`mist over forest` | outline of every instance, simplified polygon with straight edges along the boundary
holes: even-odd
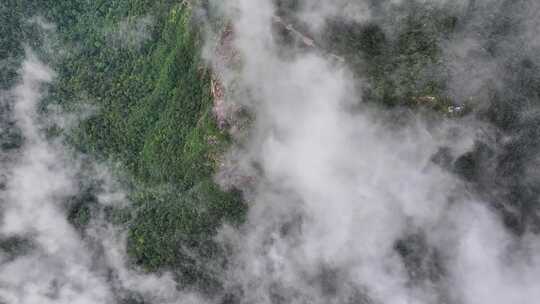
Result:
[[[540,2],[533,0],[274,0],[4,0],[0,2],[0,304],[184,304],[354,304],[537,304],[540,298]]]

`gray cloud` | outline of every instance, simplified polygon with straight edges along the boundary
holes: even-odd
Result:
[[[220,78],[231,92],[224,101],[247,107],[254,117],[250,130],[237,138],[239,142],[228,154],[229,162],[236,165],[232,174],[244,177],[235,186],[243,189],[251,206],[247,223],[240,228],[223,227],[217,238],[231,253],[227,272],[222,274],[225,290],[236,303],[253,303],[534,303],[540,292],[537,282],[540,274],[539,238],[529,230],[518,236],[508,230],[492,207],[491,196],[476,192],[473,186],[433,162],[433,156],[443,147],[448,147],[452,159],[474,149],[478,138],[497,137],[493,127],[473,117],[434,120],[422,113],[386,112],[362,104],[356,81],[346,65],[314,50],[305,50],[286,57],[273,29],[275,8],[268,0],[233,0],[219,4],[232,21],[234,35],[230,38],[238,57],[238,64],[220,66]],[[125,232],[98,217],[93,219],[84,238],[68,223],[61,201],[80,190],[74,182],[79,166],[59,143],[44,140],[36,110],[45,83],[53,79],[54,73],[29,53],[21,71],[22,80],[2,101],[13,105],[13,117],[25,138],[24,144],[5,166],[7,181],[1,193],[2,209],[0,232],[1,238],[18,237],[29,240],[28,250],[14,257],[0,250],[0,300],[9,303],[114,303],[133,292],[151,303],[204,303],[206,298],[195,293],[178,292],[171,276],[144,274],[127,266]],[[493,1],[478,9],[482,14],[470,17],[459,32],[445,43],[445,60],[451,72],[450,93],[458,99],[481,95],[487,83],[493,81],[497,90],[505,91],[509,86],[499,74],[499,69],[514,48],[510,42],[501,44],[502,56],[493,56],[485,46],[489,42],[480,29],[493,20],[502,9],[503,1]],[[369,1],[339,2],[340,6],[314,1],[299,16],[317,32],[319,25],[308,21],[312,18],[351,18],[356,21],[370,20],[385,23]],[[102,205],[129,204],[105,168],[95,165],[96,177],[112,187],[103,190],[98,199]],[[517,37],[529,42],[525,53],[533,57],[536,46],[535,23],[532,17],[519,22]],[[511,13],[523,16],[536,16],[531,10],[537,6],[526,1],[529,6]],[[405,3],[390,0],[387,5],[394,10]],[[527,171],[532,183],[537,172],[533,167]],[[466,10],[471,2],[459,2],[458,8]],[[216,178],[236,178],[228,172]],[[430,3],[449,5],[444,0]]]
[[[52,80],[53,74],[51,70],[39,62],[32,54],[28,54],[28,58],[23,64],[21,70],[22,80],[13,90],[13,113],[18,126],[25,138],[25,144],[15,163],[11,165],[6,189],[2,194],[4,201],[0,231],[6,237],[15,236],[30,237],[36,249],[25,255],[20,255],[14,260],[0,265],[0,298],[10,303],[94,303],[105,302],[113,295],[101,276],[91,271],[91,257],[86,251],[75,230],[68,224],[62,211],[61,198],[74,193],[76,187],[72,182],[73,172],[66,168],[66,159],[45,141],[36,123],[37,109],[41,94],[41,84]]]
[[[12,248],[0,248],[0,303],[116,303],[133,293],[152,303],[204,303],[200,296],[177,291],[175,282],[169,274],[157,275],[147,274],[129,267],[126,252],[126,232],[108,223],[99,215],[91,221],[84,237],[68,222],[65,207],[65,200],[80,191],[76,176],[81,169],[81,163],[60,143],[46,139],[42,130],[44,122],[37,113],[39,103],[44,93],[45,84],[53,80],[54,72],[36,58],[32,51],[28,51],[20,71],[21,80],[11,91],[2,95],[2,103],[12,108],[12,116],[24,139],[22,146],[3,162],[7,181],[0,192],[1,209],[0,228],[0,241],[13,240]],[[128,204],[122,191],[116,184],[106,168],[96,163],[92,178],[104,182],[105,186],[97,195],[100,204],[121,207]],[[17,242],[23,242],[24,246],[17,246]]]
[[[248,95],[234,95],[234,102],[247,105],[255,114],[254,129],[246,143],[234,149],[231,157],[241,165],[242,175],[258,177],[255,186],[248,184],[252,205],[248,222],[239,233],[232,229],[224,229],[221,236],[227,242],[234,244],[236,256],[227,277],[231,290],[235,290],[242,302],[271,303],[282,301],[290,303],[342,303],[353,302],[378,303],[534,303],[538,290],[535,286],[538,266],[537,237],[531,234],[521,241],[508,231],[486,201],[455,175],[430,161],[440,147],[448,146],[456,156],[473,149],[475,140],[487,135],[477,130],[493,130],[488,125],[471,117],[452,120],[440,119],[434,122],[421,115],[400,114],[400,122],[368,106],[361,106],[354,112],[349,107],[361,101],[347,66],[336,64],[330,58],[308,50],[285,57],[272,29],[275,7],[267,1],[237,0],[228,2],[235,35],[234,43],[243,63],[233,68],[224,79],[234,78]],[[484,59],[479,39],[458,37],[448,42],[452,75],[455,87],[470,92],[480,89],[491,75],[497,72],[498,60]],[[346,17],[350,14],[329,3],[310,2],[308,18]],[[509,256],[519,256],[519,252],[527,257],[528,270],[522,260],[508,261]],[[469,3],[462,2],[453,9],[466,9]],[[355,5],[366,6],[368,2],[356,1]],[[472,63],[472,73],[465,68]],[[513,246],[528,248],[518,251]],[[440,0],[436,5],[448,5]],[[320,26],[315,21],[314,32]]]

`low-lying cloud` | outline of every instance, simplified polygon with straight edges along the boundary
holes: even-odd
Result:
[[[224,230],[221,237],[236,245],[234,263],[227,277],[240,302],[273,303],[280,302],[297,303],[535,303],[539,289],[536,285],[539,272],[537,245],[538,237],[531,232],[520,238],[509,232],[487,198],[453,172],[436,164],[432,159],[442,147],[449,147],[452,158],[474,149],[475,142],[491,133],[492,127],[472,116],[434,121],[419,114],[400,113],[388,114],[364,105],[348,68],[315,51],[303,50],[292,56],[283,56],[285,46],[279,43],[272,25],[276,9],[269,1],[237,0],[228,2],[235,35],[234,44],[242,59],[241,68],[231,71],[248,97],[234,102],[249,105],[256,117],[249,140],[234,150],[233,156],[239,164],[257,164],[251,168],[246,165],[242,174],[257,177],[256,186],[249,185],[252,205],[247,224],[240,231]],[[497,58],[477,60],[473,52],[481,52],[482,41],[457,38],[449,53],[458,54],[463,61],[447,59],[449,64],[455,64],[452,77],[455,89],[459,89],[458,78],[467,75],[461,87],[468,93],[483,87],[487,74],[502,82],[496,74]],[[347,17],[351,11],[342,11],[332,4],[300,1],[309,11],[307,22],[313,16],[321,22],[326,18]],[[468,59],[474,64],[472,74],[464,69]],[[315,22],[311,32],[317,32],[321,26]],[[355,1],[359,5],[370,6],[368,1]]]
[[[221,276],[226,301],[233,303],[535,303],[540,294],[540,240],[534,230],[512,231],[499,211],[514,203],[495,186],[510,187],[491,175],[482,178],[493,181],[486,190],[483,183],[465,180],[436,157],[448,158],[451,167],[460,156],[472,153],[482,141],[492,144],[492,154],[507,152],[525,137],[500,129],[495,122],[473,115],[458,118],[438,117],[402,110],[383,110],[363,102],[361,89],[347,64],[313,49],[290,50],[276,39],[275,4],[262,0],[233,0],[217,5],[232,22],[231,41],[239,64],[219,66],[224,87],[234,88],[225,101],[246,106],[254,118],[240,143],[231,147],[229,163],[237,165],[232,172],[246,179],[223,174],[217,176],[240,181],[233,186],[243,189],[250,206],[247,222],[239,228],[223,227],[216,238],[229,252],[227,269]],[[5,183],[0,190],[0,240],[8,239],[17,244],[17,255],[0,246],[0,303],[118,303],[132,299],[154,303],[215,303],[203,294],[180,292],[171,276],[143,274],[127,265],[125,232],[98,216],[92,219],[84,237],[67,221],[64,201],[80,190],[75,178],[80,166],[63,145],[45,138],[37,110],[47,82],[53,81],[55,73],[29,51],[20,71],[21,79],[15,88],[2,95],[2,102],[12,108],[12,116],[24,139],[21,147],[2,157]],[[490,107],[492,90],[505,93],[517,91],[515,84],[499,73],[516,49],[511,43],[526,41],[527,47],[518,54],[526,56],[530,66],[537,63],[534,8],[539,7],[532,1],[523,1],[523,6],[507,12],[510,19],[525,15],[526,19],[517,21],[516,33],[497,42],[499,53],[493,53],[488,34],[480,31],[503,13],[507,2],[492,0],[493,6],[476,6],[474,1],[459,2],[453,9],[462,14],[456,34],[439,41],[443,47],[443,58],[451,76],[447,94],[460,101],[473,97]],[[339,1],[334,5],[319,1],[307,2],[297,15],[312,34],[321,30],[326,18],[343,18],[359,22],[380,22],[386,31],[392,29],[382,17],[386,11],[398,16],[401,1],[384,1],[378,6],[369,1]],[[527,170],[517,172],[532,185],[537,179],[535,145],[525,145]],[[100,205],[128,204],[122,192],[113,187],[98,194]],[[97,178],[112,183],[106,169],[96,165]],[[526,111],[518,114],[534,122],[535,112]],[[441,8],[451,4],[447,1],[432,1]],[[232,180],[219,181],[230,186]]]
[[[6,182],[0,190],[0,242],[7,245],[0,247],[0,302],[28,304],[41,303],[118,303],[132,299],[157,303],[204,303],[199,296],[178,292],[176,283],[169,274],[158,275],[146,274],[129,267],[126,252],[126,232],[108,223],[99,213],[90,222],[84,236],[67,220],[66,200],[81,191],[78,177],[81,166],[78,159],[60,142],[52,141],[45,136],[43,121],[38,113],[39,104],[46,91],[46,86],[56,75],[28,49],[20,70],[21,80],[11,91],[3,93],[1,99],[4,107],[9,108],[15,127],[19,129],[24,140],[19,148],[11,151],[1,160]],[[121,206],[128,204],[121,190],[115,187],[111,176],[103,166],[95,164],[92,177],[108,184],[97,195],[99,204]]]

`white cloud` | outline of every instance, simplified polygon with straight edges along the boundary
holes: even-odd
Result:
[[[0,192],[2,204],[0,222],[0,238],[16,237],[30,240],[31,246],[26,252],[16,252],[13,258],[0,250],[0,302],[17,304],[54,303],[79,303],[83,304],[116,303],[127,293],[133,292],[154,303],[200,303],[205,302],[198,295],[180,292],[176,288],[176,283],[169,274],[158,275],[146,274],[128,267],[125,231],[106,223],[100,216],[92,219],[84,239],[68,221],[64,203],[66,199],[79,191],[76,176],[81,166],[66,148],[45,138],[37,111],[45,84],[54,78],[54,72],[35,57],[29,50],[20,70],[22,79],[10,93],[2,96],[2,102],[12,104],[13,116],[25,139],[22,148],[15,151],[9,164],[5,164],[7,180],[4,190]],[[106,169],[96,164],[93,178],[104,181],[106,185],[100,193],[96,193],[101,204],[121,207],[127,203],[121,188],[117,187]]]
[[[282,57],[271,27],[274,8],[268,1],[237,0],[228,2],[230,11],[234,11],[235,46],[242,56],[242,65],[231,73],[249,95],[236,95],[234,102],[245,104],[254,109],[255,121],[248,143],[234,149],[232,157],[242,164],[256,163],[256,169],[243,164],[244,175],[257,177],[257,183],[251,190],[252,205],[247,223],[240,233],[226,228],[220,237],[236,246],[236,257],[227,278],[232,287],[240,286],[242,299],[247,302],[272,303],[278,299],[290,303],[337,303],[368,298],[376,303],[535,303],[534,272],[524,272],[522,266],[502,263],[497,256],[511,253],[503,244],[514,240],[491,210],[455,176],[432,163],[431,158],[441,146],[449,146],[457,156],[471,148],[482,123],[470,118],[434,121],[426,120],[420,115],[401,113],[399,121],[368,106],[360,106],[354,111],[349,110],[351,104],[360,103],[360,95],[354,88],[351,72],[322,55],[308,52],[289,57]],[[426,246],[435,252],[429,271],[437,272],[439,279],[425,278],[423,282],[414,282],[405,263],[395,248],[397,242],[416,232],[425,235]],[[310,13],[317,16],[340,15],[339,9],[330,3],[313,2]],[[454,46],[464,58],[469,58],[469,52],[476,47],[463,41],[468,47]],[[515,284],[504,278],[508,274],[523,284]],[[425,252],[417,252],[417,258],[426,259]],[[481,84],[465,83],[476,88]],[[537,259],[537,253],[529,251]]]

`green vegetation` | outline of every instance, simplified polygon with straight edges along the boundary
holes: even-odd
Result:
[[[21,36],[22,28],[20,19],[22,13],[20,8],[15,9],[11,7],[9,1],[5,2],[3,0],[0,4],[0,19],[2,23],[0,27],[0,90],[6,90],[12,86],[16,77],[17,63],[24,51],[22,45],[17,38]]]
[[[111,221],[127,226],[129,230],[128,251],[132,261],[147,271],[172,270],[184,286],[219,288],[219,283],[213,274],[225,263],[221,248],[212,240],[217,230],[224,222],[235,224],[242,222],[247,210],[239,194],[222,192],[212,179],[221,155],[230,143],[227,135],[218,129],[212,115],[211,76],[200,56],[202,34],[188,2],[168,0],[75,0],[71,1],[37,0],[7,0],[0,3],[0,16],[3,23],[0,32],[0,89],[9,87],[15,82],[18,64],[24,56],[24,43],[40,51],[54,66],[57,76],[43,105],[44,113],[49,105],[58,105],[67,112],[84,114],[80,124],[67,134],[67,141],[80,151],[100,160],[119,164],[118,173],[125,178],[133,208],[118,210],[105,210]],[[388,37],[379,25],[354,23],[335,20],[329,23],[325,36],[317,43],[345,58],[359,77],[367,75],[370,86],[367,99],[390,106],[432,103],[431,107],[442,110],[451,103],[441,94],[445,89],[438,59],[441,51],[437,38],[455,28],[456,19],[441,12],[413,8],[396,37]],[[100,185],[90,185],[82,179],[82,192],[66,203],[69,220],[83,233],[99,205],[95,193]],[[15,147],[22,141],[15,129],[1,133],[0,142],[5,149]],[[298,7],[297,1],[280,1],[278,13],[284,15]],[[53,24],[57,27],[45,36],[34,20],[42,20]],[[59,129],[52,128],[49,135],[59,134]]]
[[[48,105],[60,105],[66,112],[83,113],[87,116],[66,138],[78,150],[102,160],[121,164],[119,172],[128,176],[129,197],[134,203],[133,210],[111,210],[112,218],[127,225],[129,229],[128,251],[134,262],[150,272],[171,268],[184,285],[195,284],[209,288],[217,285],[207,264],[220,260],[220,250],[213,240],[216,230],[223,222],[242,223],[246,208],[238,193],[226,193],[220,190],[212,178],[218,164],[218,159],[230,143],[227,135],[218,129],[212,115],[212,100],[210,86],[210,74],[200,56],[202,37],[188,4],[170,0],[66,1],[10,0],[1,4],[0,16],[9,18],[8,27],[1,27],[0,62],[5,65],[6,60],[20,61],[24,54],[20,37],[25,37],[25,44],[41,30],[29,21],[39,11],[41,19],[56,25],[54,37],[48,36],[49,41],[35,40],[42,45],[48,44],[54,52],[40,54],[48,57],[46,62],[53,62],[57,76],[43,107],[45,112]],[[96,189],[85,191],[67,203],[69,220],[83,232],[96,207],[96,199],[92,193]],[[7,89],[15,79],[17,65],[13,64],[13,69],[0,73],[0,81]]]
[[[423,104],[440,111],[445,111],[451,103],[447,96],[443,96],[446,81],[444,67],[440,61],[441,49],[440,39],[448,35],[455,29],[457,18],[446,11],[421,4],[411,4],[407,9],[406,17],[397,24],[390,25],[397,30],[390,38],[379,24],[366,24],[343,20],[333,20],[329,23],[323,39],[326,46],[345,58],[359,78],[366,78],[370,85],[366,93],[366,100],[389,106],[407,105],[414,106]]]
[[[110,159],[119,159],[132,178],[135,190],[131,194],[137,209],[130,223],[129,252],[135,262],[150,271],[172,268],[183,283],[208,283],[208,271],[195,261],[218,259],[219,252],[211,238],[223,221],[241,222],[245,208],[238,195],[221,191],[211,180],[217,164],[216,157],[227,147],[227,136],[219,131],[211,115],[210,76],[199,55],[201,40],[200,33],[194,28],[189,7],[169,1],[115,1],[114,5],[104,1],[101,5],[92,3],[103,14],[97,17],[91,8],[82,9],[76,23],[65,29],[59,26],[59,31],[67,31],[63,34],[70,43],[84,43],[62,63],[58,89],[51,94],[51,101],[61,100],[65,109],[76,109],[82,96],[87,96],[91,104],[95,106],[96,113],[83,122],[70,139],[83,151]],[[139,46],[108,45],[107,36],[99,33],[115,31],[107,28],[129,19],[143,18],[150,13],[155,23],[151,30],[151,36]],[[86,212],[77,212],[78,217],[84,217]],[[80,36],[77,40],[68,40]]]
[[[456,112],[451,98],[445,94],[449,73],[442,59],[442,40],[451,36],[456,30],[458,19],[450,10],[418,1],[412,1],[404,6],[399,6],[398,11],[388,10],[381,19],[374,15],[373,22],[363,22],[337,17],[328,19],[321,33],[310,33],[310,26],[305,24],[294,14],[302,8],[301,2],[294,0],[275,0],[278,14],[283,21],[314,40],[318,50],[344,60],[362,86],[365,101],[389,107],[403,106],[410,107],[424,107],[449,115],[464,114],[463,108]],[[277,29],[282,36],[281,41],[297,48],[296,41],[285,28]],[[379,4],[372,4],[375,15]]]

